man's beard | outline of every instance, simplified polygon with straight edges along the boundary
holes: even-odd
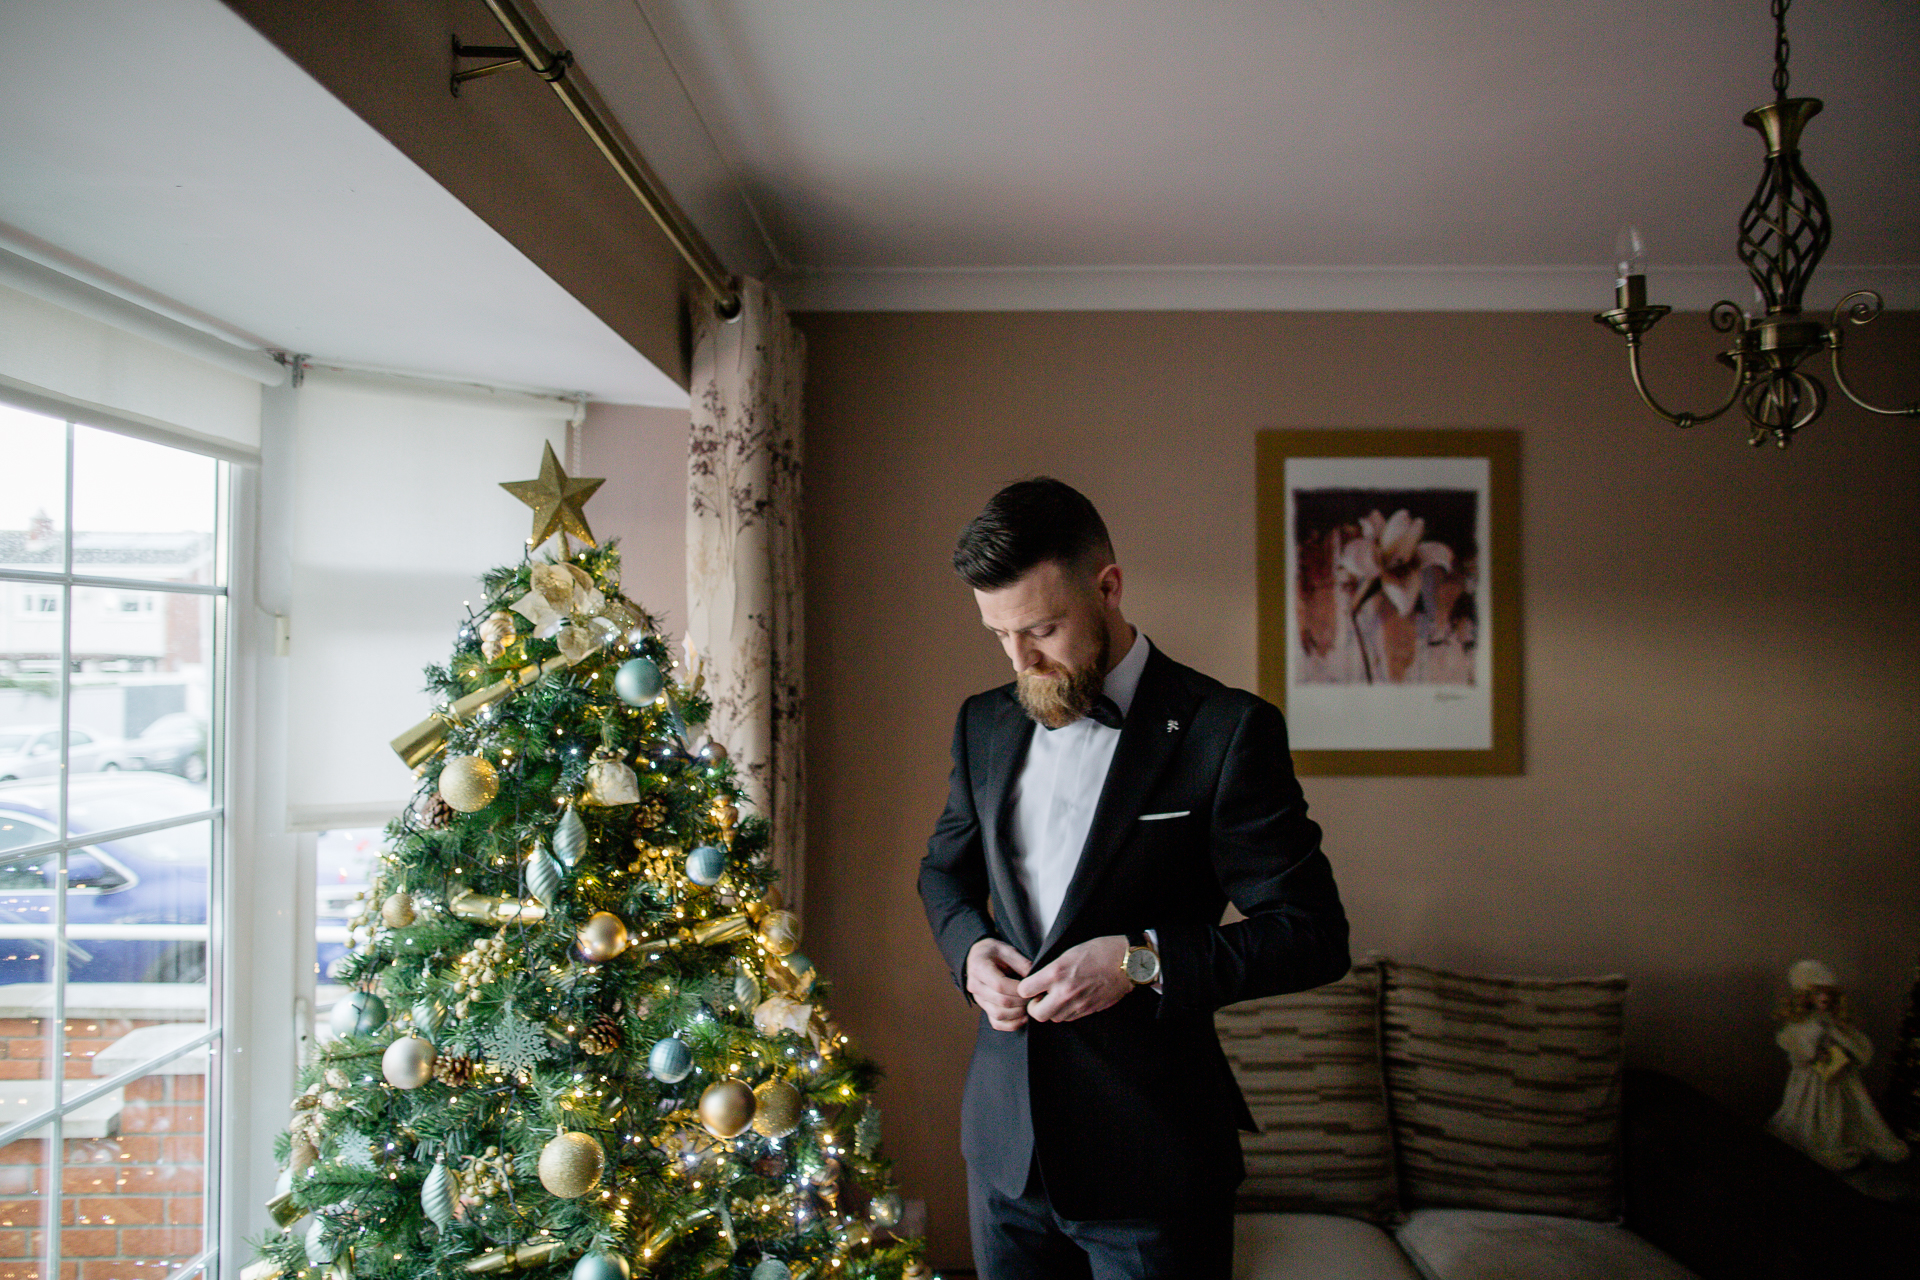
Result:
[[[1089,663],[1078,667],[1050,668],[1045,672],[1033,669],[1016,673],[1016,693],[1021,706],[1032,719],[1050,729],[1057,729],[1083,718],[1103,692],[1110,646],[1103,632],[1097,652]]]

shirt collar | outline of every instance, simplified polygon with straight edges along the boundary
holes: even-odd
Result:
[[[1127,653],[1105,678],[1104,691],[1115,703],[1124,719],[1128,714],[1148,658],[1151,646],[1144,634],[1136,629],[1135,640]]]

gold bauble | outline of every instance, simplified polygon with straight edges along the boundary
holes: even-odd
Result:
[[[439,783],[439,794],[453,808],[461,812],[472,813],[484,808],[497,797],[499,786],[498,774],[491,762],[480,756],[457,756],[449,759],[442,772]]]
[[[754,1130],[763,1136],[777,1139],[790,1134],[799,1126],[803,1101],[802,1095],[794,1086],[782,1081],[772,1080],[764,1083],[754,1090],[755,1107],[752,1123]]]
[[[605,1153],[598,1140],[585,1133],[570,1132],[559,1134],[548,1142],[543,1149],[538,1163],[538,1175],[543,1186],[555,1196],[571,1199],[585,1195],[597,1186],[605,1168]]]
[[[799,919],[793,913],[782,910],[770,910],[761,918],[758,928],[761,939],[769,951],[781,956],[789,955],[798,948],[801,936]]]
[[[746,1129],[753,1122],[756,1106],[755,1092],[744,1082],[738,1079],[728,1079],[711,1085],[702,1093],[698,1106],[699,1117],[704,1127],[718,1138],[733,1138]]]
[[[415,913],[411,894],[397,892],[386,898],[381,905],[380,912],[383,921],[389,928],[404,928],[414,923]]]
[[[629,947],[631,940],[627,926],[614,913],[596,912],[577,932],[577,942],[580,953],[586,960],[597,963],[611,960],[622,953]]]
[[[436,1056],[435,1048],[430,1041],[419,1035],[408,1035],[396,1039],[385,1051],[382,1058],[382,1073],[387,1083],[404,1091],[420,1087],[432,1079]]]

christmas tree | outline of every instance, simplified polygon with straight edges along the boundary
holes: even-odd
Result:
[[[881,1114],[869,1096],[880,1075],[827,1015],[823,983],[798,948],[800,930],[759,857],[769,836],[763,820],[740,816],[741,782],[722,744],[695,738],[708,710],[699,663],[678,670],[655,619],[620,593],[618,550],[595,545],[580,507],[601,481],[567,477],[548,448],[539,480],[504,486],[536,510],[527,557],[484,576],[485,603],[459,629],[450,661],[427,672],[439,710],[393,744],[422,779],[415,804],[392,824],[352,949],[335,973],[351,990],[330,1015],[335,1034],[303,1069],[291,1127],[276,1143],[283,1176],[271,1208],[283,1231],[262,1241],[248,1280],[455,1277],[501,1272],[578,1280],[687,1277],[781,1280],[930,1276],[919,1242],[895,1237],[904,1206],[877,1151]]]

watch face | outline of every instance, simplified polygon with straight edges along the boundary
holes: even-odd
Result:
[[[1159,970],[1158,956],[1149,948],[1139,947],[1129,950],[1125,962],[1125,970],[1128,977],[1137,984],[1149,983],[1157,979]]]

